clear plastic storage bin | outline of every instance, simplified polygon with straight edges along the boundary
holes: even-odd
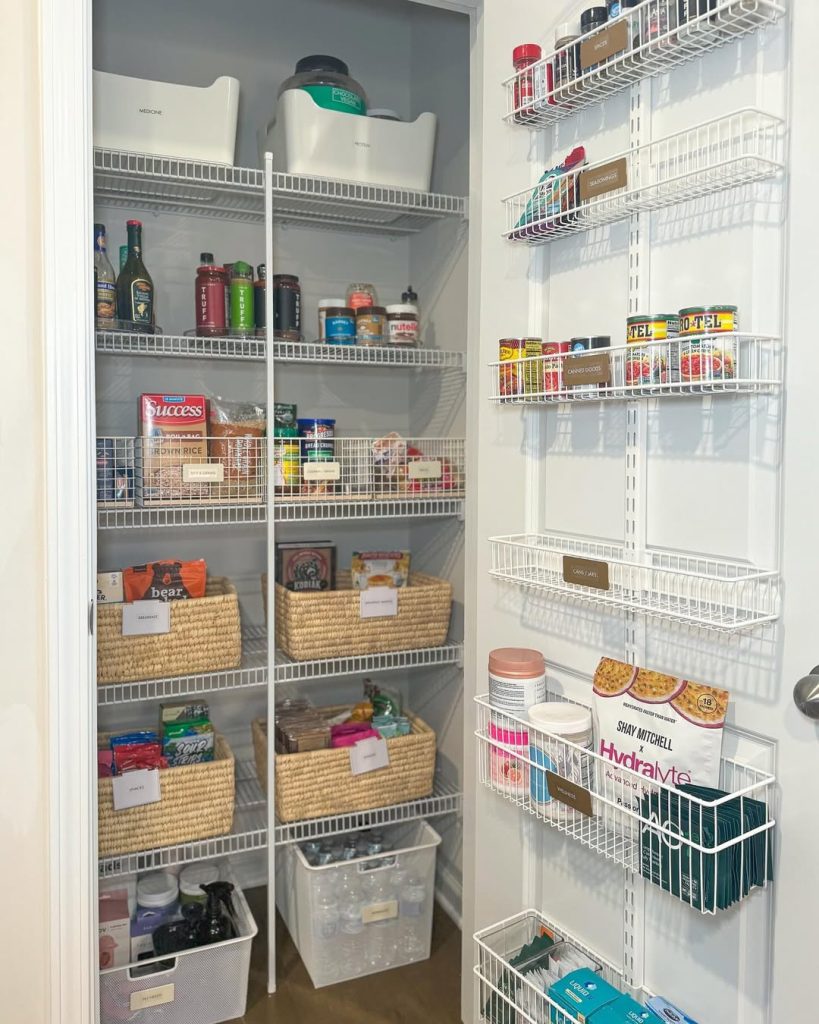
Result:
[[[316,988],[428,959],[430,953],[436,853],[440,838],[426,821],[418,821],[381,830],[388,849],[381,853],[323,865],[313,865],[307,859],[300,843],[286,846],[277,866],[277,905]],[[342,846],[344,837],[335,837],[328,844]]]
[[[100,1024],[199,1024],[217,1024],[243,1017],[246,1007],[251,947],[257,928],[243,893],[237,886],[232,896],[239,927],[239,937],[226,941],[181,952],[174,956],[157,957],[124,967],[100,971]]]

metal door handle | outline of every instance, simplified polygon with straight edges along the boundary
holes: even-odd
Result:
[[[803,714],[812,719],[819,719],[819,665],[811,670],[810,674],[800,679],[794,687],[793,695],[796,706]]]

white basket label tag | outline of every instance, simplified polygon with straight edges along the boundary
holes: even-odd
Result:
[[[134,636],[158,634],[166,634],[170,632],[170,602],[156,600],[143,600],[123,604],[122,618],[122,636]]]
[[[280,488],[284,486],[284,475],[282,466],[280,462],[274,462],[274,487]]]
[[[442,475],[442,465],[440,460],[419,460],[409,462],[407,468],[407,478],[413,480],[417,480],[440,479]]]
[[[398,615],[398,596],[399,588],[385,587],[371,587],[361,591],[360,602],[360,618],[390,617]]]
[[[358,775],[377,770],[389,766],[389,756],[386,739],[368,737],[350,746],[350,764],[352,775]]]
[[[397,918],[399,906],[397,900],[391,900],[370,904],[362,908],[362,923],[367,924]]]
[[[175,998],[175,985],[172,983],[131,993],[130,1000],[130,1011],[133,1012],[173,1002]]]
[[[112,778],[112,793],[114,810],[118,811],[134,807],[161,801],[159,770],[155,769],[142,769],[129,772]]]
[[[341,477],[341,467],[339,462],[335,461],[330,461],[326,462],[305,462],[302,466],[302,476],[305,481],[338,481]]]
[[[224,483],[224,465],[221,463],[195,463],[193,464],[183,464],[182,469],[182,475],[183,483],[204,483],[208,482],[219,483]]]

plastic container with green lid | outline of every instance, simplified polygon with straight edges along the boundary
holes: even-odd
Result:
[[[307,92],[318,106],[331,110],[359,115],[367,115],[367,100],[365,92],[359,83],[349,75],[349,68],[344,61],[329,55],[311,55],[302,58],[296,63],[295,73],[282,84],[278,92],[279,98],[286,91],[292,89],[301,89]]]
[[[201,886],[209,884],[219,880],[219,869],[217,865],[210,863],[196,863],[186,867],[180,874],[179,883],[179,898],[180,904],[198,903],[205,904],[207,900],[206,893],[202,891]]]

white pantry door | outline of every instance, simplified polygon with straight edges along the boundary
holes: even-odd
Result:
[[[552,127],[532,132],[503,122],[506,99],[500,83],[512,72],[512,47],[530,41],[551,49],[557,24],[578,19],[581,3],[486,0],[477,23],[473,96],[472,237],[478,243],[471,271],[473,347],[469,367],[472,484],[467,592],[475,595],[467,624],[466,702],[486,690],[486,653],[496,646],[535,646],[546,654],[551,684],[588,702],[592,673],[601,655],[633,658],[644,665],[731,690],[729,750],[777,775],[774,883],[728,911],[705,917],[648,884],[628,932],[638,977],[707,1024],[810,1024],[819,1018],[809,981],[817,972],[811,925],[819,904],[811,882],[819,844],[819,728],[793,706],[793,685],[819,662],[819,524],[812,513],[819,502],[818,424],[819,348],[816,339],[819,134],[817,130],[819,7],[808,0],[782,0],[788,12],[775,26],[713,51],[642,88],[641,141],[654,140],[749,106],[782,119],[784,177],[766,185],[715,194],[699,204],[651,215],[637,262],[626,223],[534,248],[505,242],[503,197],[528,187],[578,145],[585,145],[590,162],[604,160],[634,144],[634,96],[627,90]],[[721,302],[738,304],[743,329],[784,338],[785,387],[779,396],[726,395],[714,398],[645,400],[639,413],[641,526],[648,547],[739,560],[780,571],[780,615],[776,624],[735,636],[639,618],[633,630],[621,614],[525,592],[491,577],[488,537],[528,532],[571,534],[622,544],[627,540],[626,443],[634,402],[507,408],[488,402],[499,338],[533,335],[556,341],[578,335],[609,334],[613,345],[625,342],[625,319],[636,294],[646,313]],[[464,1021],[479,1019],[470,967],[477,961],[471,933],[534,906],[615,963],[623,963],[627,893],[623,869],[527,815],[473,778],[465,802]],[[467,716],[465,764],[476,764],[474,708]]]

